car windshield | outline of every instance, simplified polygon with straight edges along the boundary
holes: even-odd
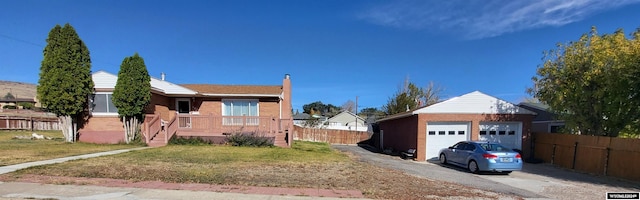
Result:
[[[511,149],[505,147],[499,144],[493,144],[485,143],[483,144],[478,144],[480,147],[487,151],[491,151],[506,152],[511,151]]]

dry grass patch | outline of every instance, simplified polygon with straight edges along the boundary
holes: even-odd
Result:
[[[330,148],[329,144],[305,142],[295,142],[292,148],[259,148],[220,146],[182,146],[176,145],[130,152],[112,156],[102,157],[31,168],[13,173],[9,176],[17,179],[26,174],[52,176],[121,179],[133,181],[158,181],[176,183],[203,183],[212,184],[303,188],[361,190],[367,198],[389,199],[462,198],[481,198],[492,199],[500,197],[500,194],[486,192],[460,185],[410,176],[400,172],[382,168],[359,162],[345,154]]]
[[[0,166],[10,165],[28,162],[51,159],[69,156],[79,155],[98,152],[120,149],[138,147],[141,145],[106,145],[82,143],[68,143],[64,141],[61,131],[36,131],[35,133],[49,137],[54,139],[50,140],[40,140],[18,139],[14,139],[15,136],[30,136],[34,132],[26,131],[0,131]]]

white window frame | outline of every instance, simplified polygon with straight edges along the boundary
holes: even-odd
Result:
[[[233,126],[246,124],[247,125],[259,125],[259,119],[253,120],[251,121],[253,122],[242,123],[238,123],[232,118],[224,118],[227,117],[240,117],[238,116],[230,115],[226,113],[225,104],[227,102],[239,101],[252,102],[256,102],[256,115],[254,116],[246,116],[249,117],[260,117],[260,103],[259,99],[222,99],[221,102],[221,114],[223,118],[222,122],[224,126],[225,125],[231,125]]]
[[[255,101],[256,103],[256,109],[257,109],[256,113],[256,117],[260,116],[260,104],[259,99],[222,99],[221,107],[222,111],[222,116],[232,116],[234,115],[229,115],[226,113],[225,106],[225,102],[232,101],[250,101],[248,102]]]
[[[91,105],[89,105],[91,110],[91,115],[96,116],[117,116],[119,115],[117,111],[115,112],[94,112],[93,110],[93,106]],[[95,92],[92,94],[93,98],[89,98],[89,103],[92,105],[95,97],[95,95],[101,94],[100,95],[104,94],[109,95],[113,98],[113,92]],[[105,102],[107,102],[107,110],[109,109],[108,102],[113,100],[111,99],[109,99]]]

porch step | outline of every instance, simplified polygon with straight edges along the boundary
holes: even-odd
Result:
[[[166,133],[164,132],[160,132],[147,143],[148,146],[155,147],[166,146],[167,144],[164,140],[166,136]]]

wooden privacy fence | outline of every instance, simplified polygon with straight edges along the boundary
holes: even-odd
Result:
[[[616,138],[597,136],[545,133],[534,133],[534,157],[555,165],[566,168],[599,175],[611,176],[636,181],[640,181],[640,163],[640,139]]]
[[[13,116],[0,116],[0,130],[32,130],[30,131],[37,130],[61,130],[58,118],[54,117],[35,117]]]
[[[317,142],[325,142],[333,144],[356,144],[362,141],[369,140],[371,133],[363,131],[339,130],[325,129],[311,128],[307,128],[296,126],[294,126],[293,139],[296,140],[308,141]]]

